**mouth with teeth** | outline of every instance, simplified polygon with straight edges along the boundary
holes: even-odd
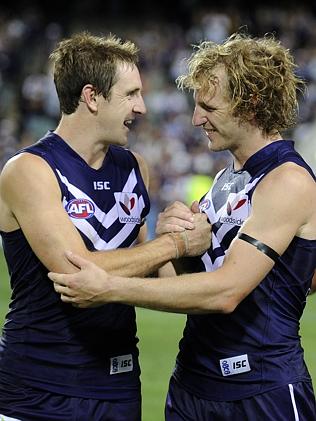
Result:
[[[217,130],[213,128],[212,129],[210,128],[206,129],[204,129],[205,132],[207,136],[209,136],[216,132]]]
[[[124,121],[124,124],[129,130],[133,122],[133,119],[128,119]]]

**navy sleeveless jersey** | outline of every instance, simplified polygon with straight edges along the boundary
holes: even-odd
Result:
[[[189,315],[187,320],[173,377],[188,391],[202,398],[221,401],[229,401],[238,400],[276,388],[282,385],[310,379],[304,360],[299,335],[299,321],[306,303],[306,299],[316,265],[316,239],[312,241],[295,237],[273,268],[257,287],[243,300],[231,314]],[[315,180],[312,171],[294,149],[293,142],[282,140],[268,145],[250,157],[241,171],[234,171],[232,166],[221,171],[217,176],[211,189],[201,201],[200,208],[207,214],[212,226],[212,246],[201,258],[188,258],[186,262],[192,272],[213,271],[222,265],[226,251],[243,223],[250,213],[253,193],[256,187],[266,174],[285,162],[293,162],[307,169]],[[265,216],[269,225],[269,214]]]
[[[47,278],[47,270],[36,257],[20,229],[9,233],[2,233],[4,251],[11,279],[12,297],[3,332],[0,363],[0,370],[27,385],[63,395],[101,399],[133,399],[138,397],[140,388],[135,312],[132,306],[112,304],[90,309],[78,309],[61,302],[59,295],[54,291],[52,282]],[[96,170],[91,167],[57,135],[49,133],[45,138],[20,152],[36,154],[44,159],[54,171],[60,187],[62,203],[71,220],[81,235],[89,251],[105,250],[131,246],[137,238],[142,221],[149,211],[149,199],[136,159],[130,151],[116,146],[110,146],[101,168]]]

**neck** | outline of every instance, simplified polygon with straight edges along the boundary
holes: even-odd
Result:
[[[234,167],[237,171],[241,169],[249,158],[257,152],[266,146],[278,140],[282,140],[282,137],[279,132],[272,135],[265,135],[260,132],[253,136],[250,135],[248,138],[250,142],[238,144],[235,149],[230,149],[234,159]]]
[[[89,125],[84,123],[82,120],[78,121],[78,117],[73,114],[68,116],[63,115],[57,127],[54,131],[60,137],[92,168],[97,169],[101,167],[109,146],[105,144],[94,136],[93,130],[89,130]]]

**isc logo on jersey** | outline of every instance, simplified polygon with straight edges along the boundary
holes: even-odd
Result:
[[[92,217],[94,215],[95,211],[95,207],[92,201],[91,201],[87,199],[73,199],[67,204],[66,209],[67,212],[70,217],[78,219],[88,219]]]
[[[223,359],[220,360],[220,366],[222,373],[223,376],[229,376],[242,373],[247,372],[251,370],[248,359],[248,354],[243,354],[245,355],[241,355],[229,358]]]
[[[136,193],[128,192],[114,192],[120,222],[126,224],[130,223],[131,224],[141,224],[141,217],[139,207],[139,202],[138,197]]]
[[[124,372],[128,372],[133,370],[133,358],[131,354],[126,354],[128,355],[123,355],[111,358],[110,359],[110,375],[117,374]]]

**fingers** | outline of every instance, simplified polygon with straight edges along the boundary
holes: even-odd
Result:
[[[196,228],[197,224],[201,224],[205,225],[206,223],[210,225],[207,215],[203,213],[197,213],[193,215],[195,226]]]
[[[192,222],[192,212],[188,206],[181,202],[176,201],[171,205],[166,208],[163,213],[167,216],[176,217],[185,220],[189,222]]]
[[[159,235],[166,233],[175,232],[181,232],[186,230],[187,229],[192,230],[190,229],[194,229],[194,224],[177,218],[169,217],[171,218],[162,218],[158,219],[156,227],[156,234]]]
[[[195,228],[195,223],[194,225],[192,211],[184,204],[180,202],[175,202],[158,215],[157,223],[156,228],[156,234],[159,235],[166,233],[173,232],[179,232],[183,231],[187,229],[191,230]]]
[[[65,303],[71,304],[74,306],[78,306],[76,302],[76,297],[73,296],[73,291],[67,287],[62,286],[56,283],[53,283],[55,291],[60,295],[60,297],[61,301]]]
[[[82,257],[69,251],[66,251],[65,254],[67,260],[79,269],[82,270],[89,266],[90,262]],[[71,278],[71,274],[62,274],[54,272],[49,272],[48,275],[49,279],[50,279],[55,283],[64,286],[69,286],[69,281],[72,277]]]
[[[61,301],[68,304],[72,304],[73,307],[80,308],[84,308],[86,307],[86,303],[82,302],[78,303],[77,300],[77,296],[76,298],[75,293],[72,289],[68,288],[56,283],[54,283],[54,288],[55,290],[60,296]]]
[[[192,202],[191,207],[191,211],[194,213],[200,213],[199,202],[195,200],[195,201]]]
[[[69,288],[65,286],[59,285],[61,284],[54,283],[54,288],[57,293],[61,295],[69,298],[74,296],[74,292]]]
[[[48,278],[54,282],[56,284],[58,284],[62,286],[67,286],[67,275],[63,274],[61,274],[53,272],[49,272],[48,274]]]
[[[88,266],[90,262],[84,258],[70,251],[66,251],[65,254],[69,262],[80,269],[83,269]]]
[[[186,232],[189,245],[189,251],[188,255],[193,256],[201,255],[210,247],[211,239],[211,224],[208,222],[207,215],[203,213],[196,213],[194,215],[195,229],[190,231]]]

